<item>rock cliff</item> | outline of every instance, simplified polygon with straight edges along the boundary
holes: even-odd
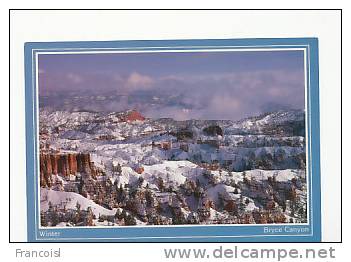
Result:
[[[78,173],[83,173],[96,177],[99,171],[94,165],[90,158],[90,154],[86,153],[40,153],[40,183],[43,187],[47,186],[51,186],[51,175],[59,175],[63,177],[66,177],[70,175],[75,175]]]

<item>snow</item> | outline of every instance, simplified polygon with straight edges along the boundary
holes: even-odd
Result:
[[[213,201],[214,201],[217,206],[219,202],[219,195],[220,195],[226,200],[233,200],[238,198],[238,195],[233,194],[234,190],[235,190],[233,187],[222,184],[218,184],[214,186],[207,190],[207,196]]]
[[[122,174],[114,177],[115,178],[114,183],[115,183],[116,181],[118,186],[122,185],[123,186],[126,184],[132,184],[136,183],[141,175],[135,172],[132,168],[128,167],[122,167]]]
[[[86,133],[78,131],[68,130],[69,131],[65,131],[61,136],[61,138],[66,139],[77,140],[81,140],[86,138],[89,136]]]
[[[285,170],[260,170],[256,169],[258,170],[252,170],[246,171],[246,177],[250,178],[250,179],[254,178],[257,181],[267,180],[269,176],[270,177],[276,177],[276,181],[281,182],[286,182],[294,178],[300,177],[305,173],[300,170],[293,170],[289,169]]]
[[[161,164],[157,164],[149,166],[144,166],[144,173],[143,175],[146,180],[153,183],[153,177],[159,177],[163,179],[167,183],[171,183],[180,185],[184,183],[187,177],[191,178],[197,175],[195,174],[201,173],[201,169],[197,168],[197,165],[188,161],[165,161]]]
[[[54,205],[59,205],[62,209],[65,205],[67,209],[76,209],[76,204],[79,203],[82,210],[86,210],[90,206],[95,215],[99,217],[99,214],[104,215],[115,215],[117,209],[110,210],[100,206],[91,200],[87,199],[79,194],[72,192],[68,192],[49,190],[41,187],[40,192],[40,203],[41,211],[47,211],[49,208],[49,201]]]
[[[142,187],[148,186],[157,196],[158,201],[167,203],[172,193],[164,193],[159,191],[159,177],[163,180],[165,186],[171,186],[180,193],[179,186],[189,180],[200,183],[205,195],[218,206],[220,196],[226,200],[234,200],[238,203],[240,196],[248,202],[245,209],[250,212],[260,205],[255,198],[256,192],[247,192],[245,185],[234,195],[233,183],[243,183],[243,172],[233,172],[244,170],[246,178],[265,184],[268,177],[275,177],[276,181],[289,184],[292,178],[305,178],[305,170],[300,168],[297,156],[305,154],[305,138],[301,136],[290,136],[290,134],[268,135],[263,133],[264,128],[289,121],[303,121],[303,111],[280,111],[238,121],[226,121],[191,120],[187,122],[178,122],[171,119],[164,119],[127,122],[122,122],[125,112],[117,113],[66,112],[62,111],[50,112],[42,109],[40,115],[41,128],[46,130],[47,137],[42,141],[50,143],[50,149],[55,149],[61,152],[89,152],[96,167],[104,170],[108,179],[119,186],[127,184],[132,187],[138,184],[143,179]],[[76,193],[41,189],[41,206],[43,211],[48,210],[48,199],[54,204],[62,205],[61,201],[66,202],[66,207],[75,209],[78,201],[83,210],[90,206],[95,214],[115,215],[115,210],[109,210]],[[186,141],[178,140],[174,132],[189,125],[194,137]],[[224,136],[208,136],[203,132],[203,128],[216,123],[223,131]],[[198,206],[198,200],[192,195],[187,195],[186,200],[192,213]],[[263,160],[270,162],[265,165],[255,163],[248,166],[249,161]],[[53,180],[65,184],[70,182],[56,175]],[[211,217],[221,217],[222,213],[211,209]],[[218,164],[220,170],[216,170],[217,167],[205,169],[206,164]],[[164,142],[169,142],[171,148],[164,149],[160,145]],[[122,170],[121,174],[116,174],[114,167],[121,165]],[[296,191],[301,198],[306,198],[306,191]],[[144,215],[145,211],[141,206],[136,206],[138,212]],[[142,167],[145,171],[137,173],[137,167]],[[106,222],[96,222],[97,225],[107,225]],[[257,167],[261,169],[247,170]],[[137,220],[137,224],[145,223]],[[60,186],[52,187],[59,190]],[[268,167],[272,170],[262,170]],[[191,212],[183,210],[184,214]],[[76,180],[72,175],[71,180]]]

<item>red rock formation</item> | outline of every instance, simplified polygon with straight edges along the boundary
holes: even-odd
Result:
[[[129,112],[127,116],[126,117],[126,121],[130,122],[135,121],[144,121],[145,119],[145,117],[141,115],[138,111],[134,110],[130,112]]]
[[[214,210],[215,207],[214,202],[212,200],[206,199],[206,201],[204,201],[204,207],[207,209],[213,208]]]
[[[50,155],[49,154],[52,168],[52,173],[56,175],[57,173],[58,175],[58,167],[57,162],[58,164],[58,157],[59,159],[58,155]]]
[[[275,204],[274,200],[271,200],[267,202],[266,207],[267,210],[273,210],[275,208]]]
[[[136,168],[135,167],[135,171],[139,174],[142,174],[144,171],[144,167],[140,166]]]
[[[77,170],[77,161],[76,156],[72,154],[68,154],[68,159],[69,169],[71,173],[76,174]]]
[[[85,173],[95,177],[99,174],[99,170],[95,167],[93,162],[91,162],[89,153],[50,153],[52,154],[40,153],[40,182],[41,186],[51,186],[51,175],[60,175],[64,177],[70,175],[76,175],[78,171],[80,173]]]
[[[50,156],[46,154],[40,154],[40,184],[44,186],[49,186],[49,188],[52,184],[51,178],[50,175],[52,172],[52,168],[51,163]]]
[[[63,154],[62,156],[61,154],[58,160],[58,173],[61,174],[63,175],[61,176],[65,176],[69,175],[68,160],[67,155]]]
[[[237,206],[234,200],[227,200],[226,204],[224,205],[224,209],[229,212],[236,212],[237,210]]]

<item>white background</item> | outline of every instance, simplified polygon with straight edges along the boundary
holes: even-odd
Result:
[[[146,11],[14,11],[11,16],[11,115],[11,203],[11,241],[26,241],[25,155],[24,98],[24,74],[23,43],[31,41],[59,41],[114,40],[130,39],[134,40],[151,39],[188,39],[278,37],[318,37],[320,46],[320,82],[321,126],[322,217],[322,229],[323,241],[339,241],[341,228],[340,221],[340,179],[341,175],[340,156],[340,95],[341,89],[340,68],[340,12],[336,11]],[[112,245],[112,249],[107,245],[98,245],[99,249],[112,255],[118,249],[120,253],[141,256],[139,252],[133,252],[136,246],[126,245]],[[139,245],[137,247],[142,251],[146,252],[144,256],[157,261],[162,259],[161,248],[167,244],[151,245]],[[84,250],[77,250],[67,249],[72,254],[85,254],[89,257],[88,261],[92,261],[97,254],[97,250],[93,248],[84,248]],[[2,223],[7,226],[8,221]],[[146,253],[155,250],[152,254]],[[6,177],[7,173],[1,173]],[[1,218],[6,219],[5,215]],[[63,247],[68,245],[59,245]]]

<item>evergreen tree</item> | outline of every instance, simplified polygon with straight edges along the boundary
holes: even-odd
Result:
[[[76,208],[78,212],[80,212],[81,206],[78,201],[77,203],[76,201]]]
[[[116,171],[120,176],[122,172],[122,168],[120,164],[118,163],[116,167]]]

